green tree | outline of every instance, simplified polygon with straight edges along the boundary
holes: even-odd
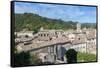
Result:
[[[25,52],[21,51],[23,52],[15,52],[14,59],[14,65],[16,66],[20,66],[33,65],[37,65],[42,64],[42,62],[39,58],[37,54],[30,54],[29,52]]]
[[[67,62],[70,63],[76,63],[77,61],[77,52],[73,49],[69,49],[66,53]]]
[[[30,54],[27,52],[21,52],[19,53],[15,53],[14,58],[14,62],[15,66],[23,66],[31,64],[30,63]]]

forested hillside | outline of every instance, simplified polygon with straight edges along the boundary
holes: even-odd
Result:
[[[66,22],[59,19],[58,20],[56,19],[52,19],[40,16],[36,14],[30,13],[25,13],[23,14],[15,14],[15,31],[18,31],[16,32],[21,31],[33,31],[40,28],[41,27],[43,27],[45,29],[61,29],[65,30],[70,29],[76,29],[76,23],[77,23],[79,22],[68,21]],[[81,26],[83,27],[87,26],[85,25]],[[90,27],[89,25],[88,27]]]

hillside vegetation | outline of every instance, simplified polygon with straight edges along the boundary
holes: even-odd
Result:
[[[79,22],[67,21],[66,22],[60,19],[52,19],[40,16],[36,14],[30,13],[25,13],[23,14],[15,14],[15,30],[16,32],[23,31],[33,31],[39,29],[41,27],[43,27],[45,29],[61,29],[65,30],[72,29],[76,29],[76,23],[77,23]],[[89,27],[90,27],[90,25],[82,24],[82,28],[86,26]]]

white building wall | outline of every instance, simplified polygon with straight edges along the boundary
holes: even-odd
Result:
[[[17,33],[17,35],[18,37],[27,35],[31,37],[33,37],[33,34],[31,33]]]
[[[87,40],[87,52],[90,53],[94,53],[95,55],[96,51],[96,39],[89,39],[91,40]]]
[[[71,47],[71,49],[75,49],[77,51],[84,53],[86,53],[86,43],[82,43],[84,44],[76,44]]]

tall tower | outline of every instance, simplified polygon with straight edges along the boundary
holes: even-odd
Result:
[[[76,28],[77,26],[77,31],[79,31],[80,33],[81,29],[81,24],[79,23],[77,23]]]

